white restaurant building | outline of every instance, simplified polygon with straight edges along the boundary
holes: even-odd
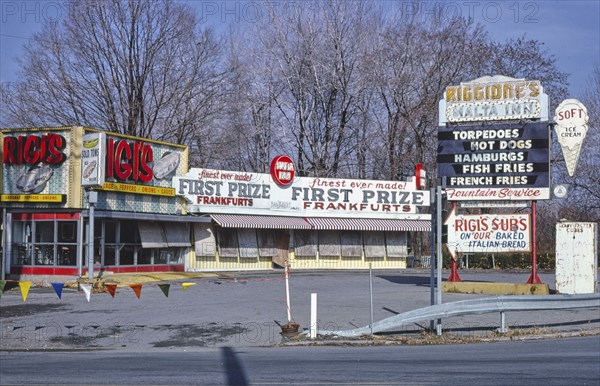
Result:
[[[8,275],[85,275],[87,270],[87,233],[90,210],[87,191],[98,197],[94,204],[94,271],[122,272],[197,271],[267,269],[288,264],[292,268],[323,269],[405,268],[409,249],[410,232],[430,231],[430,214],[419,213],[430,205],[429,191],[417,190],[414,177],[408,181],[387,181],[300,177],[293,175],[293,164],[286,170],[272,170],[270,174],[188,168],[188,151],[185,146],[114,134],[81,127],[0,130],[2,146],[2,165],[0,187],[2,214],[2,267]],[[283,182],[277,176],[277,172],[291,179]]]

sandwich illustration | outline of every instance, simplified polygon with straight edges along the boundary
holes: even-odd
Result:
[[[155,178],[158,179],[162,179],[169,175],[176,170],[179,165],[180,161],[180,153],[172,152],[168,153],[155,163],[152,170]]]
[[[39,164],[31,167],[27,170],[27,172],[19,177],[16,183],[16,187],[23,192],[30,193],[38,193],[42,191],[45,187],[47,182],[51,177],[53,173],[53,169],[48,166]]]
[[[93,175],[96,169],[97,164],[97,160],[93,160],[83,168],[83,178],[88,179]]]

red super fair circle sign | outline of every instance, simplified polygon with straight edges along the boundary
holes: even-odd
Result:
[[[289,156],[285,155],[277,155],[272,161],[270,167],[270,172],[271,176],[276,184],[283,186],[287,186],[292,183],[295,175],[295,166],[292,160]]]

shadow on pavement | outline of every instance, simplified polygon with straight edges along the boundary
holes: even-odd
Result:
[[[222,350],[223,361],[225,365],[226,377],[227,385],[237,385],[241,386],[248,385],[248,381],[246,377],[245,372],[242,365],[238,359],[234,351],[229,347],[223,347]]]
[[[377,277],[388,281],[392,283],[399,284],[410,284],[420,286],[425,286],[429,287],[430,282],[430,278],[425,276],[400,275],[377,275]]]

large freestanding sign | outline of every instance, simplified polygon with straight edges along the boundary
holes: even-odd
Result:
[[[283,186],[273,180],[270,174],[265,174],[194,168],[187,175],[174,177],[172,183],[177,195],[183,196],[190,204],[188,208],[190,212],[280,215],[287,216],[369,218],[430,219],[429,214],[417,214],[417,208],[430,206],[430,195],[428,191],[417,190],[414,179],[409,181],[386,181],[322,178],[296,177],[290,185]]]
[[[540,82],[497,75],[484,77],[455,86],[448,86],[439,107],[440,126],[438,132],[438,177],[446,177],[446,192],[450,201],[465,200],[501,201],[520,200],[541,200],[550,198],[550,132],[548,124],[548,96],[544,93]]]
[[[463,200],[537,200],[550,198],[550,132],[547,123],[520,123],[518,124],[507,124],[440,127],[438,133],[438,175],[446,177],[448,199],[452,201]]]

